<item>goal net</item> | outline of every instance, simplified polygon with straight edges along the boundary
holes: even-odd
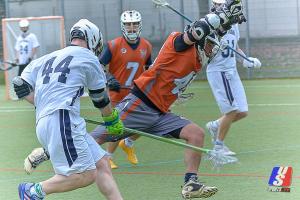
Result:
[[[40,46],[37,51],[35,58],[37,58],[51,52],[65,47],[64,17],[60,16],[46,16],[44,17],[32,17],[26,18],[30,23],[29,32],[35,34],[39,42]],[[19,21],[23,18],[2,18],[3,52],[3,61],[14,61],[16,57],[15,56],[15,51],[14,49],[17,39],[21,32],[19,26]],[[12,80],[18,73],[18,67],[14,67],[11,70],[5,71],[5,75],[6,99],[17,99],[14,93],[12,84]],[[7,68],[10,66],[4,66]]]

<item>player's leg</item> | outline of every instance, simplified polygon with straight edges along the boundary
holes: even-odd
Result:
[[[134,146],[134,141],[138,139],[139,137],[139,135],[134,135],[120,141],[119,143],[119,147],[127,154],[127,159],[130,163],[135,165],[138,164],[138,159],[136,155]]]
[[[204,130],[200,127],[194,123],[189,120],[171,113],[168,113],[161,115],[154,125],[149,128],[146,132],[148,132],[156,135],[184,139],[186,142],[188,144],[199,147],[203,147],[204,139]],[[188,149],[186,149],[184,155],[184,160],[186,168],[184,178],[184,184],[181,191],[184,198],[202,198],[211,196],[217,192],[217,188],[204,185],[198,179],[198,172],[201,160],[201,153]]]
[[[87,186],[95,181],[95,168],[96,170],[95,162],[88,147],[88,144],[85,139],[86,133],[84,120],[78,117],[73,115],[66,110],[57,110],[52,114],[40,119],[37,125],[37,136],[39,141],[42,145],[49,153],[52,164],[56,175],[49,179],[40,183],[33,184],[25,183],[19,185],[19,194],[21,199],[26,199],[26,197],[41,199],[47,194],[70,191],[78,188]]]
[[[111,168],[109,162],[110,157],[107,152],[104,151],[97,143],[91,135],[87,135],[87,140],[89,147],[90,150],[96,163],[96,183],[98,188],[105,197],[109,200],[122,200],[122,198],[116,183],[112,175]]]
[[[107,156],[105,156],[96,163],[97,170],[96,179],[96,183],[99,189],[104,196],[109,200],[122,200],[122,198],[116,183],[112,175],[109,162],[109,157]]]
[[[107,147],[107,151],[110,156],[109,160],[111,169],[115,169],[119,167],[117,165],[113,160],[113,155],[118,146],[119,141],[117,142],[109,142]],[[90,132],[90,135],[95,139],[98,144],[101,144],[100,137],[100,135],[105,134],[107,133],[106,128],[103,126],[97,126],[94,130]]]
[[[239,107],[238,102],[236,98],[235,91],[235,81],[234,77],[237,72],[233,71],[229,71],[227,72],[208,72],[207,74],[208,80],[212,90],[214,96],[221,112],[223,116],[217,120],[213,121],[207,123],[206,126],[210,133],[212,137],[213,143],[215,144],[214,149],[220,151],[221,151],[227,155],[235,155],[235,153],[228,148],[224,143],[224,140],[230,129],[231,125],[236,119],[238,112]]]

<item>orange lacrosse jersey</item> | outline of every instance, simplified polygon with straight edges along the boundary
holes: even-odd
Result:
[[[134,81],[137,86],[162,112],[167,112],[171,105],[186,88],[191,81],[195,78],[196,74],[200,71],[201,67],[195,47],[193,46],[184,51],[180,52],[175,52],[174,41],[176,37],[182,33],[176,32],[172,32],[165,42],[158,55],[151,67],[146,71],[137,79]]]
[[[144,67],[147,61],[151,55],[152,50],[152,46],[145,38],[140,38],[139,44],[136,49],[132,49],[132,48],[123,37],[119,37],[115,39],[108,42],[108,47],[112,55],[112,59],[109,63],[109,71],[120,83],[122,88],[119,92],[111,91],[109,92],[112,103],[117,103],[121,101],[130,91],[130,89],[133,85],[133,80],[140,76],[144,71]]]

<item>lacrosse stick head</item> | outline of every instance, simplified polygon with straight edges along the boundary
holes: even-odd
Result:
[[[185,105],[183,104],[190,100],[194,97],[194,93],[183,93],[179,95],[177,100],[175,101],[175,105]]]
[[[155,5],[155,6],[159,7],[160,6],[169,6],[169,3],[165,0],[152,0],[152,1]]]
[[[213,167],[213,169],[219,169],[223,167],[223,166],[227,164],[231,164],[238,163],[238,159],[237,158],[232,156],[224,155],[225,154],[219,151],[211,150],[209,151],[208,151],[205,157],[206,160],[210,161]]]

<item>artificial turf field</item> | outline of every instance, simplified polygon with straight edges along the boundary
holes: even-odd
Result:
[[[240,163],[223,167],[220,171],[213,170],[208,162],[203,160],[199,170],[200,178],[205,184],[217,186],[220,191],[209,200],[293,200],[300,199],[300,79],[280,79],[276,80],[259,80],[243,81],[247,94],[249,106],[249,117],[233,125],[225,143],[236,153]],[[119,148],[115,155],[115,160],[120,168],[112,171],[125,200],[177,200],[182,199],[180,194],[184,171],[183,156],[183,148],[145,138],[141,138],[135,144],[139,161],[139,165],[135,167],[129,165],[123,152]],[[0,175],[0,200],[14,200],[18,199],[17,187],[20,182],[39,181],[50,178],[53,174],[50,162],[44,163],[30,176],[23,173],[23,161],[26,155],[35,147],[39,146],[35,133],[34,108],[24,101],[4,101],[4,87],[0,86]],[[187,92],[195,92],[194,98],[183,105],[175,106],[171,109],[204,127],[206,122],[217,118],[220,114],[207,82],[194,82]],[[267,191],[269,177],[273,166],[293,166],[293,175],[291,193],[271,192]],[[84,200],[104,199],[94,184],[89,187],[62,194],[49,195],[46,199],[59,200]],[[100,113],[91,105],[89,98],[82,98],[82,116],[101,121]],[[204,142],[207,149],[212,147],[208,134]],[[95,125],[88,125],[88,130],[92,130]]]

